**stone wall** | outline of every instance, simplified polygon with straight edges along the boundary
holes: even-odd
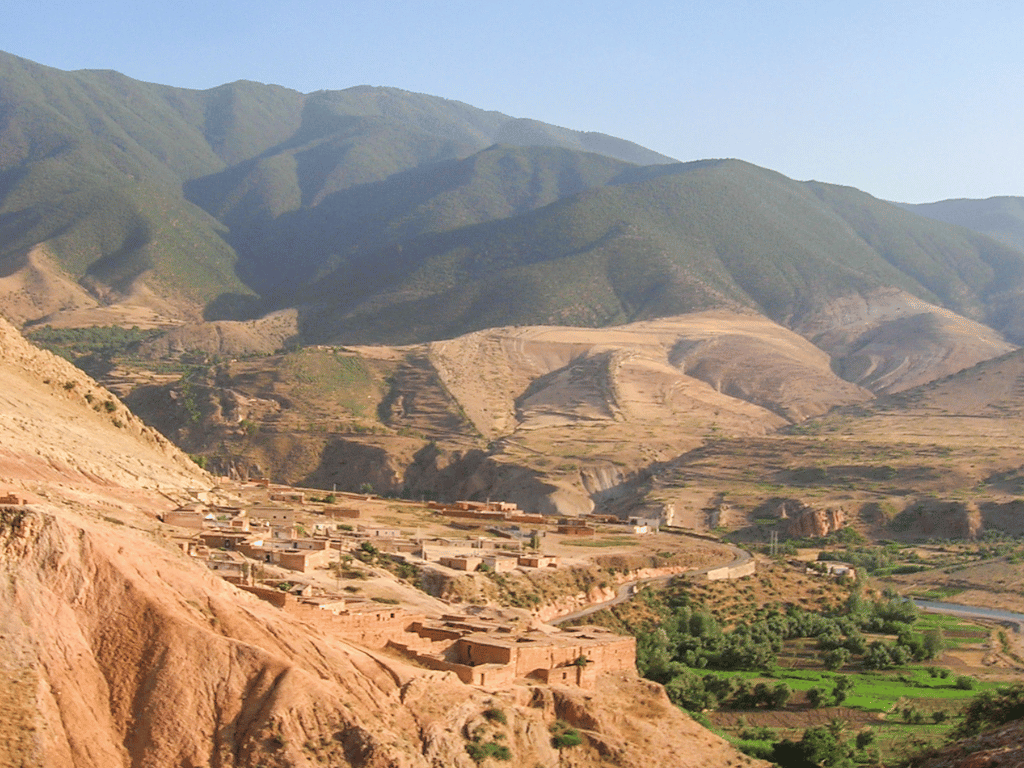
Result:
[[[756,572],[755,560],[751,559],[744,564],[737,566],[724,566],[720,568],[709,570],[707,574],[708,581],[735,579],[747,576],[752,575]]]

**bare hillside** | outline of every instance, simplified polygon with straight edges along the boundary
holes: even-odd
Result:
[[[138,412],[191,453],[205,453],[221,470],[258,473],[317,487],[357,490],[368,482],[376,491],[453,498],[494,496],[517,501],[525,508],[565,514],[586,512],[635,473],[691,449],[712,435],[758,436],[840,405],[869,401],[872,393],[833,374],[829,356],[806,340],[759,315],[717,311],[601,329],[548,326],[500,328],[468,334],[454,339],[405,347],[318,347],[270,357],[250,357],[192,369],[188,376],[157,385],[144,371],[119,383]],[[196,403],[191,411],[183,405],[189,397]]]
[[[208,487],[212,480],[157,431],[143,424],[113,395],[71,364],[26,342],[10,324],[0,318],[0,481],[31,495],[54,493],[53,485],[65,484],[79,494],[89,487],[103,489],[118,486],[132,489],[178,491],[193,487]]]

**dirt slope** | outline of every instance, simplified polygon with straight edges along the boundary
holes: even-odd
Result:
[[[831,355],[835,361],[835,369],[843,378],[878,393],[893,393],[939,379],[1010,351],[1015,347],[993,329],[894,288],[884,288],[851,295],[829,302],[803,320],[795,330]]]
[[[155,430],[143,424],[115,396],[65,360],[30,345],[10,324],[0,318],[0,482],[30,493],[45,494],[55,492],[50,484],[59,483],[74,487],[79,494],[84,488],[119,486],[136,490],[178,490],[209,486],[212,479]]]

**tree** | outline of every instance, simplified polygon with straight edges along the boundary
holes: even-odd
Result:
[[[962,690],[973,690],[976,686],[977,682],[972,676],[962,675],[955,678],[955,687]]]
[[[873,729],[869,727],[865,727],[857,733],[855,743],[858,750],[864,751],[874,744],[876,740],[876,735]]]
[[[665,685],[666,694],[673,703],[690,711],[700,711],[716,707],[718,703],[715,693],[706,687],[706,678],[703,679],[689,672],[685,672],[675,676]]]
[[[821,654],[822,661],[825,667],[830,670],[837,670],[844,666],[848,661],[850,657],[850,652],[844,647],[836,647]]]
[[[792,697],[792,690],[789,685],[784,682],[780,682],[771,688],[771,706],[775,709],[780,709],[785,707]]]
[[[835,737],[837,741],[841,739],[849,724],[847,720],[839,717],[832,717],[828,722],[826,726],[831,734]]]
[[[669,649],[669,639],[665,630],[660,627],[652,632],[638,636],[636,656],[638,670],[641,676],[663,683],[667,678],[666,674],[673,657]]]
[[[993,691],[984,691],[975,697],[965,711],[963,720],[953,733],[954,738],[963,738],[975,735],[985,728],[1018,719],[1024,717],[1024,683],[1017,682],[1010,686]]]
[[[832,693],[834,705],[838,706],[844,702],[848,694],[853,687],[854,683],[852,679],[846,676],[840,676],[836,680]]]
[[[828,768],[844,768],[852,764],[846,746],[833,735],[826,726],[817,726],[806,730],[800,742],[795,743],[789,740],[785,740],[777,744],[772,758],[777,764],[791,768],[813,768],[818,765]]]
[[[824,689],[819,687],[812,687],[807,692],[807,698],[812,707],[817,708],[824,706],[828,698],[828,695]]]
[[[940,627],[935,629],[927,631],[923,633],[923,642],[926,659],[936,659],[945,649],[945,642],[944,635]]]

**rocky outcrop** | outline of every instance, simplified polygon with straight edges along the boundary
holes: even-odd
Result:
[[[70,363],[27,342],[16,329],[0,317],[0,479],[32,488],[31,480],[62,475],[86,483],[126,484],[149,488],[181,488],[210,486],[211,478],[160,433],[142,422],[113,394]]]
[[[788,538],[819,538],[824,537],[844,527],[847,522],[846,511],[840,507],[822,509],[813,507],[799,500],[787,499],[777,503],[775,513],[782,523],[782,529]]]

